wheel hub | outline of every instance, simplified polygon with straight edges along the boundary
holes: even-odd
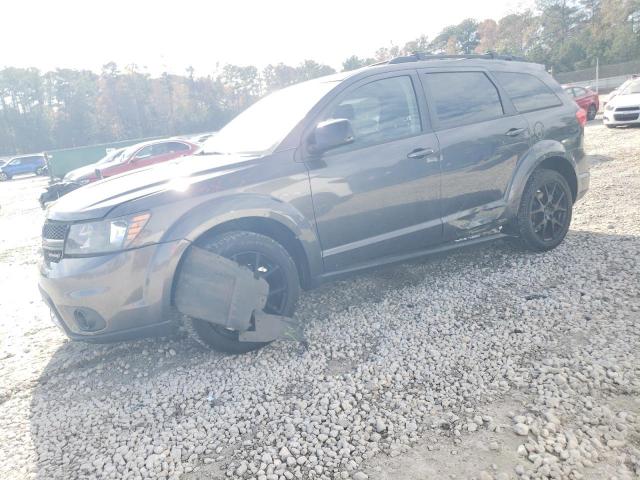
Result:
[[[563,232],[567,217],[568,199],[560,186],[557,182],[551,182],[541,186],[533,197],[530,212],[530,218],[535,234],[544,241],[551,241]]]

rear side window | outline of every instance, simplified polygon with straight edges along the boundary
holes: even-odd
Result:
[[[531,111],[554,107],[562,105],[561,101],[551,89],[539,79],[532,75],[523,73],[501,72],[493,72],[497,79],[511,99],[516,109],[520,113],[525,113]]]
[[[452,72],[450,73],[429,73],[425,75],[427,84],[435,103],[436,114],[442,128],[449,128],[460,125],[485,121],[502,116],[504,112],[498,90],[488,77],[483,72]]]

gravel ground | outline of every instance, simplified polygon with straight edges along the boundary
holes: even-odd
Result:
[[[298,316],[304,322],[311,349],[304,353],[296,344],[280,341],[258,352],[236,357],[209,352],[185,336],[99,346],[69,342],[53,325],[36,289],[39,234],[42,216],[35,199],[45,180],[25,178],[0,185],[0,279],[0,394],[0,479],[136,478],[202,479],[229,478],[276,480],[296,478],[411,479],[640,479],[640,129],[607,130],[596,121],[587,126],[587,149],[593,161],[591,192],[576,208],[573,226],[565,242],[553,252],[535,255],[518,252],[501,242],[369,273],[305,294]]]

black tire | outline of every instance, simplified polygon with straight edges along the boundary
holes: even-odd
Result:
[[[264,275],[270,286],[270,290],[265,312],[279,315],[292,316],[295,310],[299,295],[300,287],[297,269],[293,260],[285,248],[270,237],[252,232],[242,231],[235,231],[222,234],[204,242],[201,246],[212,252],[247,266],[260,275]],[[188,330],[193,334],[200,343],[222,352],[237,354],[245,353],[262,347],[269,343],[255,342],[239,342],[237,331],[233,331],[206,321],[188,317],[186,321]]]
[[[587,112],[587,120],[591,121],[591,120],[595,119],[595,118],[597,114],[597,109],[595,105],[596,104],[591,104],[588,109]]]
[[[11,180],[11,176],[10,176],[4,172],[0,172],[0,181],[7,181]]]
[[[563,176],[554,170],[540,169],[533,172],[526,185],[521,200],[517,217],[517,231],[521,246],[531,251],[547,251],[556,247],[562,242],[568,231],[572,215],[573,198],[571,190],[567,182]]]
[[[612,129],[616,127],[616,125],[608,124],[606,124],[606,127],[610,129]]]

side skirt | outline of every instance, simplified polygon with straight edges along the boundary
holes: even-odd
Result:
[[[455,241],[439,245],[434,247],[405,254],[386,257],[373,261],[360,264],[350,268],[333,272],[322,274],[319,278],[318,283],[321,284],[341,278],[349,276],[353,274],[369,270],[384,266],[406,262],[407,261],[469,246],[476,245],[500,239],[512,236],[501,232],[500,232],[496,232],[459,239]]]

